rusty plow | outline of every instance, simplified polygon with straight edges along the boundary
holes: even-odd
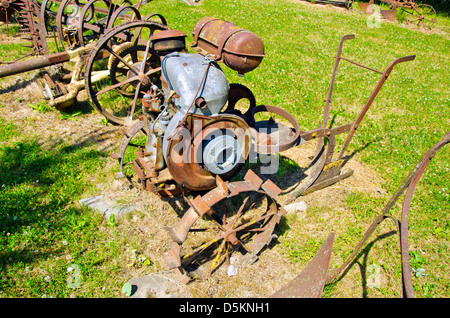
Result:
[[[450,132],[447,132],[442,139],[428,150],[414,167],[394,194],[385,205],[381,212],[373,221],[364,234],[351,254],[340,267],[334,269],[329,271],[332,249],[335,233],[330,234],[320,249],[311,261],[310,261],[302,272],[279,290],[270,296],[274,298],[298,297],[307,298],[320,298],[325,285],[335,282],[344,276],[346,272],[356,259],[364,245],[380,224],[385,220],[390,219],[394,221],[399,235],[401,259],[403,297],[410,298],[415,298],[410,262],[408,235],[408,221],[411,204],[414,191],[429,163],[439,150],[450,142]],[[405,194],[401,211],[401,216],[400,220],[388,213],[403,194]]]

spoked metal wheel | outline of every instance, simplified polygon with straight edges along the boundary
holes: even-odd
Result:
[[[202,196],[189,201],[193,207],[188,210],[180,221],[175,227],[166,229],[174,242],[173,249],[163,256],[170,267],[183,267],[189,271],[201,265],[206,265],[212,273],[222,264],[228,260],[234,254],[240,263],[250,262],[254,261],[261,250],[270,243],[275,227],[279,222],[285,210],[278,205],[274,198],[281,190],[269,180],[264,183],[250,170],[245,181],[231,182],[218,181],[220,185]],[[203,219],[198,215],[204,215]]]
[[[151,21],[132,21],[114,28],[100,38],[95,47],[91,52],[86,63],[86,70],[85,85],[90,100],[94,107],[111,122],[122,125],[131,125],[142,112],[142,96],[154,85],[159,85],[160,77],[160,57],[151,48],[152,35],[159,31],[167,29],[167,26]],[[95,70],[110,68],[110,79],[95,83],[92,79],[92,75]]]
[[[76,44],[76,26],[82,17],[81,18],[81,13],[82,9],[89,0],[62,0],[59,6],[56,16],[56,26],[57,34],[59,38],[60,42],[63,46],[71,47]],[[92,9],[89,13],[89,18],[93,16]]]
[[[145,128],[145,121],[138,121],[127,131],[123,133],[125,134],[119,147],[119,151],[111,156],[118,160],[120,172],[116,174],[116,178],[121,178],[125,177],[132,183],[136,183],[138,178],[135,178],[135,174],[133,166],[133,161],[136,157],[136,153],[141,149],[145,149],[147,138],[147,131]]]
[[[109,17],[116,6],[107,0],[89,0],[83,7],[81,11],[79,20],[77,22],[77,32],[78,42],[80,46],[85,46],[88,42],[97,40],[104,32],[106,28],[109,21]]]
[[[436,23],[436,13],[435,9],[431,6],[426,4],[418,4],[414,10],[409,10],[410,14],[414,15],[414,19],[417,24],[421,24],[419,23],[425,24]]]

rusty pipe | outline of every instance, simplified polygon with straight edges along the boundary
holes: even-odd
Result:
[[[394,66],[400,63],[414,60],[416,55],[412,55],[396,59],[385,71],[382,75],[380,79],[365,105],[358,115],[342,147],[338,156],[338,160],[342,159],[343,156],[351,140],[363,118],[376,97],[381,89],[383,85],[389,76]]]
[[[355,35],[353,34],[349,34],[351,35],[346,35],[342,37],[339,44],[337,53],[335,58],[335,62],[334,66],[327,96],[325,108],[323,116],[323,128],[327,128],[326,127],[329,117],[331,98],[333,91],[336,75],[338,67],[341,57],[344,41],[352,39],[354,39]]]
[[[21,73],[53,65],[69,61],[70,60],[70,56],[68,52],[57,53],[43,56],[28,60],[15,62],[10,64],[7,64],[0,66],[0,78]]]

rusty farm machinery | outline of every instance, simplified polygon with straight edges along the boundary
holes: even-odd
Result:
[[[353,4],[353,0],[304,0],[315,4],[327,5],[331,5],[340,7],[344,7],[348,9],[351,9]]]
[[[165,228],[171,239],[170,248],[162,255],[168,266],[184,276],[197,266],[207,265],[211,274],[232,255],[237,257],[239,264],[252,263],[273,238],[275,229],[286,212],[284,206],[293,202],[300,196],[324,188],[352,175],[353,171],[344,167],[346,150],[367,112],[396,65],[414,60],[415,55],[397,58],[383,72],[341,56],[345,41],[354,39],[354,35],[344,35],[339,43],[320,126],[307,131],[302,131],[295,117],[285,110],[276,106],[256,104],[256,98],[248,87],[235,83],[229,83],[220,65],[224,65],[242,75],[258,67],[265,55],[263,42],[257,35],[230,22],[210,17],[203,18],[195,24],[191,46],[197,53],[188,53],[185,32],[170,29],[161,15],[152,15],[143,19],[136,8],[126,4],[108,12],[107,17],[112,20],[123,16],[117,10],[129,13],[127,20],[119,23],[78,22],[78,28],[69,28],[61,36],[71,48],[63,52],[36,58],[33,62],[23,61],[0,66],[0,77],[71,60],[75,57],[83,71],[82,82],[79,75],[72,74],[72,83],[83,82],[92,105],[112,123],[128,126],[117,153],[111,155],[117,159],[120,171],[115,177],[128,179],[131,183],[164,198],[182,198],[189,207],[174,226]],[[376,227],[385,219],[390,208],[407,187],[404,207],[407,212],[414,187],[434,153],[449,141],[447,136],[427,153],[388,203],[344,266],[327,275],[334,235],[330,235],[317,255],[299,276],[271,297],[320,296],[325,282],[334,280],[346,267]],[[330,120],[330,110],[336,76],[341,60],[381,75],[364,105],[353,121],[335,128]],[[255,162],[259,159],[277,158],[274,154],[312,142],[316,143],[314,153],[302,172],[303,178],[287,190],[282,190],[271,180],[248,169],[240,182],[234,178],[246,167],[246,162]],[[402,217],[402,255],[407,246],[406,212]],[[81,8],[81,17],[89,15],[89,2]],[[343,135],[344,142],[337,152],[337,135]],[[242,110],[241,101],[248,106]],[[61,2],[58,12],[63,12]],[[156,16],[161,22],[152,21]]]
[[[103,86],[90,84],[90,73],[116,35],[141,22],[125,24],[99,40],[88,58],[86,84],[91,100],[110,120],[125,123],[134,117],[138,119],[125,134],[118,151],[111,156],[118,160],[120,171],[116,176],[126,178],[136,185],[163,197],[182,198],[190,206],[175,226],[166,228],[172,241],[169,249],[163,256],[170,268],[189,272],[190,268],[209,263],[210,273],[237,251],[242,264],[255,261],[262,249],[270,243],[275,228],[286,212],[283,206],[292,202],[302,195],[330,185],[351,175],[353,170],[343,169],[346,150],[366,113],[393,69],[397,64],[413,60],[415,56],[407,56],[396,59],[382,72],[340,56],[345,41],[353,39],[354,35],[346,35],[340,41],[320,127],[302,132],[296,119],[284,109],[270,105],[256,105],[255,97],[248,87],[234,83],[229,84],[219,62],[242,75],[257,68],[265,55],[263,41],[252,32],[240,28],[232,23],[206,16],[195,24],[191,46],[197,53],[187,53],[185,43],[186,34],[172,30],[162,30],[150,38],[140,39],[146,45],[134,45],[117,54],[116,67],[119,77]],[[332,94],[338,67],[341,60],[382,75],[354,122],[331,128],[329,120]],[[304,178],[291,187],[281,202],[279,197],[282,191],[276,184],[249,169],[241,181],[233,181],[246,162],[281,152],[314,140],[317,142],[316,150],[304,172]],[[339,153],[336,152],[336,136],[347,133]],[[249,106],[244,109],[236,107],[242,99]],[[257,121],[258,115],[262,115],[267,119]],[[111,94],[118,97],[111,103]],[[144,59],[132,58],[140,54]]]
[[[28,35],[27,39],[31,41],[32,52],[23,57],[11,62],[4,62],[0,66],[0,77],[4,77],[50,66],[70,62],[73,66],[72,70],[63,72],[60,68],[58,79],[54,80],[49,74],[45,73],[41,82],[45,98],[49,100],[49,104],[61,110],[75,103],[78,92],[85,87],[84,78],[86,61],[90,51],[101,36],[121,24],[132,21],[145,21],[152,26],[152,31],[168,29],[167,24],[163,16],[153,13],[142,17],[139,10],[145,2],[141,0],[134,4],[127,0],[120,4],[116,4],[108,0],[92,0],[86,1],[80,0],[44,1],[40,3],[35,0],[22,0],[12,1],[4,0],[2,4],[2,17],[7,22],[13,16],[22,28]],[[102,69],[98,69],[90,75],[93,82],[101,81],[109,76],[108,65],[104,65]],[[122,34],[119,42],[111,43],[111,49],[120,50],[119,45],[131,39],[130,34]],[[54,39],[54,43],[57,53],[50,54],[48,38]],[[25,60],[21,59],[31,55],[36,55],[37,57]]]
[[[409,243],[409,227],[408,222],[411,204],[415,189],[428,165],[431,160],[441,148],[450,143],[450,132],[447,132],[442,139],[430,148],[423,156],[404,180],[392,197],[388,201],[379,214],[373,221],[367,229],[355,248],[340,267],[336,268],[329,272],[330,263],[334,240],[334,233],[330,234],[314,257],[307,265],[301,273],[280,289],[269,297],[278,298],[294,297],[303,298],[320,298],[325,285],[338,281],[345,273],[357,257],[364,245],[380,224],[385,220],[391,220],[393,221],[399,235],[401,261],[402,283],[402,296],[406,298],[415,298],[414,290],[412,280],[412,273],[410,264]],[[404,196],[400,220],[389,213],[395,204],[404,193]]]

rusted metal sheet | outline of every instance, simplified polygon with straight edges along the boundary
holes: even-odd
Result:
[[[332,233],[327,238],[320,249],[315,255],[313,259],[307,264],[300,274],[279,290],[270,296],[272,298],[320,298],[323,292],[331,259],[334,240],[334,234]]]
[[[282,191],[276,184],[269,179],[268,178],[261,186],[261,187],[270,197],[275,198],[279,195]]]
[[[381,9],[377,6],[375,11],[374,3],[373,2],[367,3],[358,2],[358,6],[360,7],[363,12],[369,15],[379,12],[382,18],[383,18],[390,21],[395,21],[397,20],[396,15],[397,12],[395,8],[393,9],[387,10]]]
[[[255,190],[255,191],[259,189],[263,183],[263,180],[255,173],[250,169],[245,173],[244,180],[249,184],[253,186],[253,190]]]
[[[392,21],[398,21],[396,16],[398,11],[399,10],[406,13],[407,20],[415,21],[417,24],[430,22],[431,23],[436,23],[436,12],[434,8],[430,5],[422,3],[418,4],[414,1],[410,0],[380,0],[380,1],[390,5],[389,10],[380,9],[379,5],[375,5],[373,0],[368,3],[357,2],[362,11],[367,14],[373,14],[377,11],[384,19]]]
[[[395,10],[399,9],[407,14],[407,17],[413,21],[416,21],[419,26],[421,22],[422,23],[437,23],[436,17],[437,15],[435,9],[431,5],[424,3],[419,3],[419,4],[412,0],[380,0],[390,5],[390,9]]]
[[[291,148],[297,144],[299,137],[302,132],[297,121],[290,113],[283,109],[275,106],[267,105],[259,105],[254,108],[252,112],[253,119],[257,113],[263,112],[275,114],[280,116],[291,124],[293,127],[288,127],[281,123],[276,122],[272,120],[255,122],[254,127],[258,135],[262,132],[266,135],[262,138],[259,136],[255,137],[256,142],[254,145],[257,153],[268,154],[280,152]]]
[[[0,21],[7,23],[12,15],[21,8],[22,4],[22,2],[21,1],[13,0],[4,0],[0,2]]]

